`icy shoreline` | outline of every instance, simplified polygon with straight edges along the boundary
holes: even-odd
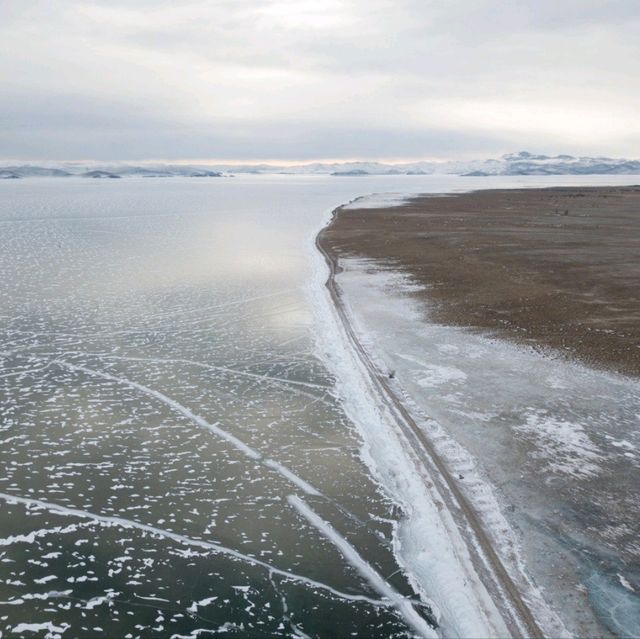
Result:
[[[609,582],[611,565],[589,577],[579,559],[570,555],[582,546],[550,549],[547,545],[567,544],[572,537],[562,540],[562,529],[553,539],[542,529],[529,534],[526,547],[521,546],[522,516],[512,517],[513,503],[525,518],[529,508],[538,508],[526,494],[534,485],[526,483],[505,501],[502,482],[509,481],[511,460],[498,472],[487,472],[481,463],[500,458],[501,431],[495,431],[488,458],[464,427],[465,420],[476,428],[486,421],[492,430],[509,424],[526,457],[547,476],[540,488],[548,489],[564,476],[580,482],[611,472],[612,454],[633,455],[623,432],[592,432],[593,420],[617,398],[630,410],[638,393],[634,382],[550,358],[521,347],[466,334],[464,330],[425,323],[424,310],[411,299],[413,283],[395,269],[344,255],[326,256],[333,268],[315,266],[316,289],[325,293],[324,299],[313,300],[320,329],[318,354],[338,380],[338,391],[363,440],[362,456],[385,492],[399,505],[412,504],[394,532],[398,560],[442,611],[443,593],[435,571],[426,576],[421,572],[423,557],[405,542],[406,530],[411,531],[416,511],[426,507],[417,497],[446,502],[446,489],[438,496],[410,493],[412,472],[421,480],[443,487],[437,472],[427,463],[422,472],[412,467],[412,451],[402,446],[403,433],[398,433],[398,413],[385,404],[385,393],[392,396],[427,439],[430,452],[444,462],[446,470],[480,522],[483,536],[488,538],[543,635],[565,636],[599,628],[604,637],[609,633],[597,623],[602,621],[614,635],[626,635],[634,624],[633,586],[625,587],[627,567],[620,565],[616,584]],[[487,582],[475,538],[463,533],[470,569]],[[335,209],[366,208],[402,204],[398,196],[373,196]],[[484,591],[509,618],[508,601],[489,586]],[[419,540],[429,545],[435,530],[432,517],[419,533]],[[457,524],[467,525],[454,500],[447,505]],[[447,614],[442,614],[441,622],[447,636],[457,634],[460,628],[446,628]],[[459,554],[444,572],[461,571]],[[521,625],[511,623],[509,633],[528,634]],[[465,617],[467,609],[451,607],[447,613]],[[493,403],[502,407],[502,418],[488,410]],[[517,376],[532,377],[524,386],[516,384]],[[323,273],[335,290],[323,289]],[[390,438],[401,441],[399,449],[388,446]],[[473,633],[496,634],[476,626]],[[399,486],[397,469],[403,470],[403,484]],[[492,398],[492,384],[501,390]],[[551,606],[563,612],[561,621]],[[611,444],[601,450],[603,437]],[[390,381],[389,370],[398,371]],[[452,428],[457,413],[459,425]],[[442,563],[447,554],[437,554]],[[564,568],[553,568],[558,560]]]
[[[620,577],[635,584],[634,562],[622,559],[623,547],[603,546],[603,534],[616,534],[614,504],[627,499],[616,487],[622,480],[615,469],[624,459],[630,481],[637,463],[636,436],[629,432],[640,397],[637,382],[538,353],[531,349],[446,326],[430,323],[414,297],[416,285],[396,270],[352,258],[341,260],[342,271],[339,278],[345,298],[351,302],[351,319],[380,370],[396,370],[392,386],[452,473],[502,557],[532,605],[532,595],[539,599],[533,608],[542,612],[546,606],[541,597],[558,610],[572,635],[621,636],[635,636],[638,602],[633,589],[625,587]],[[612,524],[599,537],[591,509],[606,508],[599,494],[609,486],[612,491],[608,509]],[[585,520],[594,528],[585,529]]]
[[[515,612],[499,611],[477,572],[465,541],[459,533],[456,521],[443,503],[446,503],[398,426],[397,418],[381,398],[363,362],[359,357],[344,326],[326,283],[331,274],[326,258],[317,248],[316,239],[321,230],[330,223],[336,209],[325,212],[322,226],[308,242],[313,268],[313,276],[308,289],[308,297],[314,312],[317,330],[316,353],[324,364],[336,377],[336,390],[343,403],[345,411],[355,425],[362,439],[361,457],[382,489],[402,509],[403,517],[395,526],[393,543],[396,557],[425,603],[431,607],[439,623],[438,635],[450,637],[508,636],[514,632],[527,634],[526,626]],[[510,617],[508,627],[503,616]],[[554,631],[560,628],[554,623]]]

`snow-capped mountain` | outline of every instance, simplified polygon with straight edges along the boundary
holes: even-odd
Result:
[[[506,154],[496,161],[488,160],[465,173],[469,175],[543,175],[588,174],[633,174],[640,173],[640,160],[615,159],[602,157],[575,157],[568,155],[560,155],[554,156],[536,155],[524,151],[517,153]]]
[[[462,161],[419,161],[407,163],[386,163],[371,161],[359,161],[326,163],[318,162],[289,166],[269,164],[240,165],[228,164],[207,165],[203,164],[184,165],[149,163],[139,165],[125,164],[76,163],[8,165],[0,166],[0,178],[53,177],[85,176],[90,177],[133,177],[156,178],[179,177],[221,177],[239,174],[331,175],[339,176],[449,174],[471,176],[503,175],[640,174],[640,160],[618,159],[602,157],[576,157],[568,155],[549,156],[523,151],[504,155],[498,159]]]

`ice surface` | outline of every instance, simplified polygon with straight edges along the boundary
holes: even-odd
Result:
[[[373,567],[373,566],[363,559],[344,537],[338,534],[330,524],[323,520],[298,497],[291,494],[288,499],[291,505],[338,548],[348,562],[384,597],[390,600],[419,636],[431,638],[439,635],[416,613],[411,603],[388,584]]]
[[[0,186],[0,401],[3,409],[0,424],[0,629],[8,637],[22,624],[41,624],[40,632],[76,636],[197,635],[207,631],[284,636],[331,636],[336,630],[368,636],[404,636],[414,631],[392,601],[383,598],[325,534],[291,507],[286,496],[294,493],[333,530],[424,619],[439,617],[442,628],[470,629],[483,614],[499,627],[487,600],[483,611],[466,613],[466,604],[478,601],[470,586],[458,589],[435,561],[450,531],[436,507],[405,523],[417,490],[426,492],[425,484],[391,475],[375,461],[397,445],[386,445],[382,429],[375,445],[347,416],[357,414],[339,398],[352,386],[350,368],[328,368],[316,355],[317,316],[310,290],[322,291],[309,241],[332,208],[365,193],[445,191],[501,185],[499,179],[410,177],[319,178],[270,176],[206,181],[179,179],[90,181],[73,178],[4,181]],[[353,399],[366,416],[373,409],[367,393]],[[407,535],[422,522],[433,537]],[[426,554],[416,570],[410,560],[421,549]],[[503,179],[512,185],[535,184],[535,180]],[[635,454],[633,448],[619,448],[620,455]],[[194,602],[209,602],[191,613]]]
[[[271,636],[329,635],[335,627],[367,635],[403,636],[410,628],[391,601],[384,600],[317,529],[305,523],[285,499],[293,491],[306,498],[310,509],[341,531],[402,597],[419,598],[394,556],[391,538],[395,506],[383,495],[356,453],[361,443],[333,393],[333,380],[312,352],[312,318],[304,293],[311,270],[304,241],[321,220],[322,211],[356,195],[362,186],[346,181],[337,194],[329,178],[325,182],[272,178],[210,183],[129,181],[105,183],[30,181],[28,188],[5,188],[0,207],[1,306],[0,391],[2,396],[0,506],[0,627],[10,631],[21,623],[69,625],[66,636],[98,634],[108,613],[110,635],[180,634],[234,627]],[[205,612],[190,613],[193,602],[210,601]]]

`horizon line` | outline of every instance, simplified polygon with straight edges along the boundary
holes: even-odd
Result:
[[[0,159],[0,163],[28,164],[32,163],[51,164],[55,163],[64,164],[99,163],[128,164],[164,164],[181,165],[204,164],[223,164],[239,166],[264,165],[277,166],[294,166],[316,164],[355,163],[370,163],[401,164],[423,162],[442,162],[455,161],[463,158],[422,157],[416,158],[370,158],[354,157],[352,158],[326,158],[304,159],[279,159],[275,158],[261,159],[215,158],[190,158],[176,159],[156,158],[134,159],[97,159],[93,158],[71,159],[5,158]]]
[[[526,151],[517,151],[497,154],[490,156],[478,156],[470,157],[465,154],[454,158],[446,158],[433,156],[411,157],[400,158],[396,157],[388,157],[364,158],[360,157],[342,158],[286,159],[269,158],[265,159],[211,158],[193,158],[175,159],[157,158],[135,159],[68,159],[4,158],[0,159],[0,165],[15,164],[107,164],[138,165],[151,164],[174,165],[214,165],[219,164],[239,167],[260,165],[285,167],[304,166],[318,164],[377,163],[381,164],[398,165],[426,162],[443,164],[448,162],[499,159],[507,155],[514,155]],[[532,156],[545,155],[550,158],[555,158],[565,155],[576,158],[630,159],[599,155],[574,155],[566,153],[558,153],[554,155],[543,153],[530,152]]]

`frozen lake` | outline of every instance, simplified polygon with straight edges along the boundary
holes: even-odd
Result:
[[[446,192],[480,187],[631,182],[633,177],[610,178],[311,177],[253,176],[228,179],[37,179],[0,182],[0,444],[0,631],[18,636],[30,630],[64,636],[196,636],[200,628],[231,636],[404,636],[414,634],[464,635],[469,629],[498,631],[502,628],[491,606],[472,593],[460,599],[459,619],[445,584],[415,576],[411,553],[399,547],[398,525],[410,497],[388,487],[358,427],[345,412],[335,375],[345,371],[317,355],[327,348],[325,313],[317,293],[325,272],[311,241],[331,208],[366,193]],[[442,540],[426,536],[417,551],[436,554]],[[436,407],[452,414],[459,405],[450,402]]]

